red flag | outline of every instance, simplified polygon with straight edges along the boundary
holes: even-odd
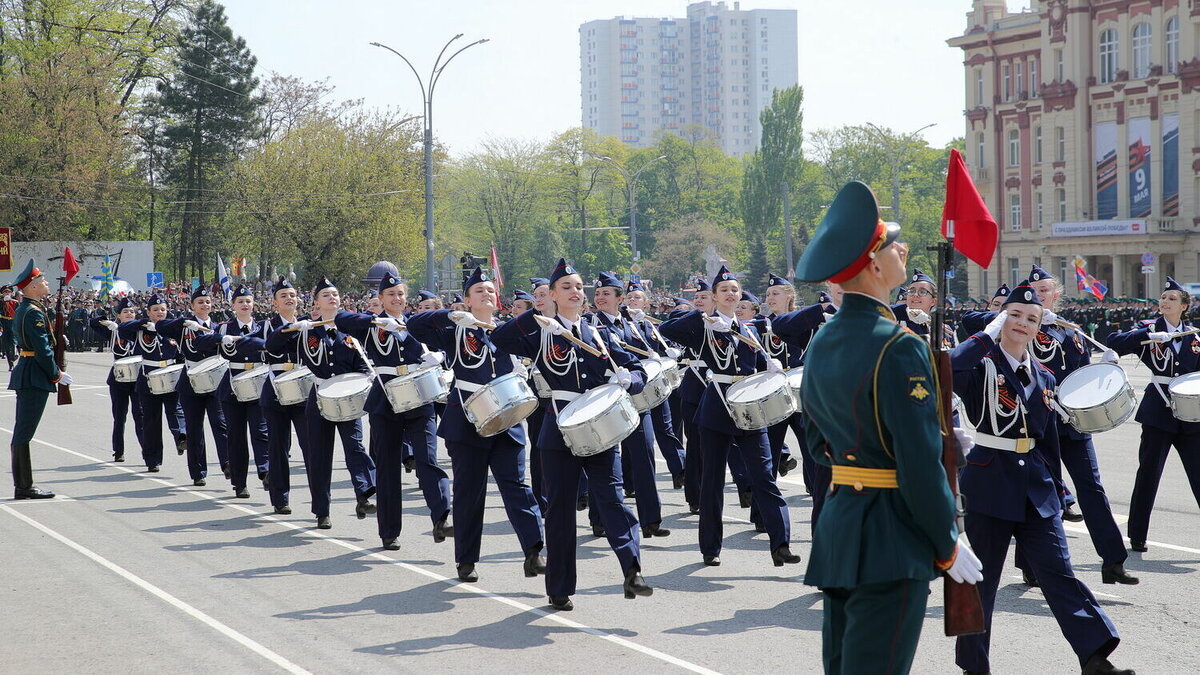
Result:
[[[65,278],[64,284],[69,284],[72,279],[80,270],[80,266],[69,247],[66,247],[64,252],[63,261],[63,267]]]
[[[504,283],[495,246],[492,246],[490,250],[490,259],[489,263],[493,270],[498,291],[503,288]]]
[[[943,236],[953,241],[954,248],[985,269],[989,268],[998,240],[998,226],[973,183],[961,154],[955,149],[951,149],[941,230]]]

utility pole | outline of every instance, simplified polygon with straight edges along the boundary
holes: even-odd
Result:
[[[488,39],[480,39],[459,49],[442,62],[442,58],[452,42],[462,37],[461,33],[451,38],[443,47],[439,53],[427,80],[423,80],[409,60],[398,51],[386,45],[376,42],[369,44],[389,50],[401,58],[409,67],[418,81],[422,96],[424,124],[424,175],[425,226],[424,234],[426,242],[426,288],[436,292],[437,288],[434,257],[434,228],[433,163],[432,149],[433,143],[432,110],[433,94],[442,73],[451,60],[470,47],[488,42]]]
[[[653,164],[667,158],[664,154],[649,161],[632,174],[610,157],[602,156],[597,157],[614,167],[626,182],[628,203],[630,210],[630,238],[632,258],[632,262],[636,262],[640,256],[637,244],[637,221],[636,190],[637,180],[640,175]]]

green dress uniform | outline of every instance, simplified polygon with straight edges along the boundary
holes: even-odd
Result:
[[[17,499],[49,498],[54,494],[33,487],[31,456],[29,445],[41,419],[49,394],[56,391],[56,384],[63,376],[55,361],[53,354],[54,340],[45,310],[38,301],[26,296],[18,306],[13,321],[14,336],[20,357],[11,375],[8,389],[16,391],[16,415],[11,447],[13,476]],[[31,261],[17,283],[20,287],[40,274]]]
[[[955,507],[940,460],[942,445],[937,403],[939,386],[934,376],[930,349],[925,341],[898,325],[885,301],[848,291],[837,314],[814,336],[808,350],[802,392],[805,411],[805,434],[813,459],[832,468],[833,484],[815,528],[805,583],[819,587],[824,593],[823,657],[826,673],[908,672],[918,643],[931,580],[952,563],[956,549]],[[796,275],[805,281],[845,281],[857,274],[875,252],[892,243],[899,230],[880,221],[873,193],[862,183],[851,183],[840,191],[798,267]]]

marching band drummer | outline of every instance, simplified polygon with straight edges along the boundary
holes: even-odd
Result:
[[[937,297],[937,289],[935,280],[918,269],[914,269],[910,285],[905,289],[904,296],[897,305],[892,308],[900,325],[908,328],[921,337],[930,335],[930,325]],[[957,343],[952,329],[947,325],[943,325],[943,346],[952,347]]]
[[[147,376],[162,367],[174,364],[178,356],[176,342],[157,333],[156,324],[167,317],[167,304],[157,292],[148,297],[145,317],[121,323],[117,328],[118,338],[134,343],[134,355],[142,356],[143,360],[136,384],[136,390],[141,411],[143,431],[141,439],[142,455],[149,472],[159,472],[163,458],[162,424],[164,414],[168,419],[168,427],[172,417],[181,433],[186,433],[186,422],[182,417],[175,391],[164,394],[154,394],[148,387]],[[177,438],[177,443],[181,448],[186,442]]]
[[[209,316],[213,304],[208,287],[203,284],[191,294],[191,314],[175,319],[167,319],[157,322],[156,329],[163,336],[176,341],[180,356],[184,359],[185,371],[180,377],[176,389],[187,427],[191,432],[190,441],[187,445],[187,458],[189,473],[195,486],[205,486],[208,469],[205,436],[203,430],[205,414],[214,438],[220,467],[226,478],[230,479],[226,422],[216,392],[201,394],[194,392],[187,370],[194,368],[204,359],[216,355],[217,347],[215,343],[200,344],[195,339],[203,332],[211,332],[214,325]]]
[[[766,317],[756,320],[754,326],[761,336],[768,356],[780,360],[786,370],[803,366],[803,353],[813,332],[823,322],[825,315],[819,304],[806,309],[819,320],[807,334],[803,346],[794,347],[775,332],[774,323],[781,317],[797,310],[795,286],[784,278],[769,272],[765,300],[769,313]],[[809,469],[812,464],[805,446],[802,413],[798,412],[767,430],[771,445],[774,468],[779,476],[784,476],[797,467],[797,462],[791,455],[785,443],[786,430],[790,427],[797,438],[804,464],[803,477],[807,489],[811,485]]]
[[[545,409],[540,437],[535,442],[542,446],[542,457],[549,508],[545,516],[548,548],[546,590],[554,609],[573,610],[571,598],[576,589],[576,500],[581,471],[586,475],[591,495],[596,499],[608,540],[616,554],[624,576],[623,590],[627,599],[653,594],[641,576],[640,539],[637,520],[621,499],[621,482],[616,447],[582,458],[571,453],[558,428],[558,410],[580,394],[611,381],[636,394],[644,385],[644,374],[635,358],[617,345],[614,339],[581,319],[586,300],[581,276],[564,259],[560,259],[549,279],[549,295],[557,314],[544,328],[531,310],[493,331],[491,341],[504,352],[533,359],[555,394],[550,406]],[[599,345],[612,359],[600,358],[578,348],[563,335],[572,335],[586,344]]]
[[[486,328],[494,319],[498,294],[489,278],[478,266],[464,283],[465,305],[470,311],[446,310],[416,314],[408,320],[409,329],[415,338],[446,354],[454,370],[455,380],[438,433],[446,442],[454,474],[454,526],[456,568],[459,579],[466,582],[478,581],[475,565],[479,562],[489,468],[498,488],[509,520],[519,540],[524,556],[524,575],[529,578],[545,572],[546,568],[540,553],[544,545],[539,506],[524,476],[526,435],[524,427],[519,423],[494,436],[481,437],[466,416],[463,403],[473,394],[497,378],[516,371],[523,378],[528,374],[511,356],[497,349]]]
[[[266,349],[265,339],[262,346],[265,360],[271,371],[269,380],[265,381],[259,401],[268,429],[268,485],[271,502],[276,514],[287,515],[293,513],[290,504],[290,451],[293,428],[307,470],[309,450],[307,400],[289,405],[280,403],[273,384],[274,378],[289,372],[302,365],[296,350],[289,348],[274,351]],[[269,335],[297,322],[297,309],[299,305],[299,293],[286,277],[280,277],[272,291],[272,305],[276,314],[269,319],[265,332]]]
[[[1041,328],[1043,308],[1033,288],[1025,282],[1013,289],[1000,311],[984,329],[953,350],[954,388],[976,430],[974,447],[968,453],[960,477],[961,491],[968,508],[965,519],[966,534],[984,569],[980,590],[986,625],[985,633],[958,637],[955,663],[969,673],[988,673],[992,619],[996,594],[1010,542],[1015,538],[1042,589],[1046,601],[1086,673],[1133,673],[1115,669],[1106,658],[1121,642],[1115,628],[1086,585],[1075,578],[1061,518],[1062,502],[1045,450],[1057,445],[1056,415],[1051,406],[1055,380],[1049,368],[1033,359],[1028,347]]]
[[[137,395],[137,382],[118,382],[111,367],[106,383],[109,389],[113,419],[113,429],[112,438],[114,462],[124,462],[124,435],[126,416],[132,412],[135,434],[141,445],[143,434],[143,423],[141,407]],[[127,295],[121,298],[116,307],[116,321],[101,317],[94,318],[90,323],[92,329],[99,335],[108,334],[110,348],[114,361],[135,356],[135,342],[120,337],[117,330],[118,324],[132,321],[136,318],[137,307]]]
[[[454,531],[447,523],[451,509],[450,482],[446,472],[438,465],[436,431],[433,403],[426,403],[404,413],[394,412],[383,385],[394,378],[422,366],[441,365],[443,354],[428,351],[404,326],[403,312],[407,302],[407,285],[394,274],[385,273],[378,284],[382,310],[379,314],[339,312],[335,319],[337,328],[359,340],[363,345],[377,375],[364,406],[370,416],[371,436],[375,449],[378,528],[384,550],[399,550],[397,539],[402,529],[402,459],[407,448],[413,453],[418,481],[431,517],[434,541],[440,543]]]
[[[435,311],[443,308],[443,304],[441,298],[435,294],[427,290],[419,290],[417,297],[416,311],[420,312]]]
[[[1196,334],[1173,338],[1178,333],[1194,330],[1184,315],[1190,305],[1191,297],[1174,279],[1168,276],[1159,299],[1159,317],[1151,324],[1126,332],[1109,334],[1105,343],[1119,354],[1138,354],[1140,359],[1151,371],[1151,381],[1147,386],[1135,418],[1142,426],[1138,468],[1131,500],[1127,532],[1133,551],[1145,552],[1150,519],[1161,476],[1171,446],[1176,447],[1195,498],[1200,504],[1200,423],[1182,422],[1173,415],[1170,403],[1169,383],[1174,377],[1200,371],[1200,340]],[[1140,344],[1148,339],[1152,344]]]
[[[696,418],[706,386],[708,371],[699,349],[694,349],[686,345],[680,345],[683,352],[680,364],[684,369],[683,380],[678,389],[681,408],[680,420],[684,433],[685,455],[685,474],[684,495],[691,514],[696,515],[700,513],[700,498],[703,457],[700,447],[700,432]],[[709,314],[713,309],[712,292],[706,280],[698,280],[691,305],[676,309],[668,315],[668,319],[681,317],[694,310]]]
[[[529,293],[521,289],[516,289],[513,294],[513,300],[511,308],[511,315],[514,316],[534,308],[534,297]]]
[[[360,519],[377,511],[370,499],[375,493],[375,464],[363,448],[361,418],[342,422],[331,422],[322,416],[316,402],[317,385],[309,393],[306,411],[309,449],[305,459],[313,511],[319,529],[331,529],[330,510],[334,434],[340,436],[344,455],[356,499],[356,515]],[[302,320],[269,333],[265,346],[269,353],[294,353],[296,362],[308,367],[318,383],[340,374],[371,372],[369,365],[351,337],[328,325],[315,325],[316,321]],[[313,313],[319,320],[332,323],[340,308],[340,292],[328,278],[322,277],[313,289]]]
[[[551,405],[551,401],[538,396],[539,409],[526,420],[529,451],[527,456],[532,490],[539,505],[540,513],[544,519],[548,509],[541,457],[541,447],[538,442],[544,417],[540,411]],[[533,302],[532,309],[542,316],[552,319],[555,313],[553,303],[549,297],[549,279],[540,277],[529,277]],[[531,381],[531,388],[538,394],[536,385]],[[582,485],[581,481],[580,494],[584,495]],[[514,318],[520,314],[514,313]]]
[[[251,447],[259,480],[263,482],[265,490],[269,491],[269,464],[268,431],[259,401],[241,402],[234,395],[231,384],[232,377],[262,364],[267,324],[254,319],[254,293],[244,285],[239,285],[232,294],[233,319],[217,325],[214,331],[196,336],[196,344],[201,347],[215,346],[218,354],[231,363],[216,392],[226,421],[227,444],[231,481],[236,498],[250,498],[247,483]],[[259,338],[253,343],[246,338]]]
[[[625,298],[628,310],[631,344],[660,356],[677,359],[682,355],[680,350],[665,343],[657,333],[646,314],[649,303],[643,286],[638,282],[628,282]],[[674,489],[681,489],[685,484],[685,461],[683,444],[679,439],[680,426],[678,430],[668,401],[665,401],[651,410],[650,415],[653,427],[653,438],[672,476]]]
[[[662,515],[661,502],[655,478],[652,426],[649,412],[641,413],[637,429],[621,443],[622,472],[626,487],[626,494],[633,493],[643,537],[668,536],[671,532],[661,527]],[[620,314],[620,306],[624,285],[609,272],[601,272],[594,284],[594,303],[597,309],[592,315],[592,325],[608,332],[624,348],[633,341],[632,329]]]
[[[712,290],[716,307],[711,317],[698,310],[665,321],[658,329],[669,339],[699,351],[710,372],[708,385],[701,399],[697,421],[703,432],[700,449],[703,454],[700,500],[699,544],[705,565],[719,566],[723,535],[722,515],[726,459],[735,446],[743,459],[758,515],[770,538],[770,555],[775,566],[800,563],[800,557],[790,551],[790,520],[786,503],[775,481],[766,429],[747,431],[735,426],[723,398],[729,385],[762,370],[782,372],[782,364],[736,339],[735,334],[743,334],[747,327],[734,317],[734,307],[741,297],[741,288],[736,276],[723,265],[713,279]]]

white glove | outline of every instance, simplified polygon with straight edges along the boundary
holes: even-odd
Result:
[[[783,373],[784,371],[782,364],[778,359],[773,358],[769,358],[765,361],[767,361],[766,371],[773,373]]]
[[[714,332],[725,333],[731,332],[732,328],[732,325],[730,321],[722,316],[716,315],[708,324]]]
[[[116,322],[109,320],[103,320],[98,323],[103,326],[111,330],[117,328],[118,324]]]
[[[61,371],[61,377],[56,384],[66,386],[70,386],[73,382],[73,378],[70,374],[65,371]]]
[[[1100,360],[1102,363],[1119,364],[1119,356],[1113,349],[1108,349],[1103,352]]]
[[[950,578],[959,583],[975,584],[983,580],[982,563],[971,549],[964,535],[959,535],[956,545],[957,552],[953,565],[945,572]]]
[[[452,311],[449,315],[450,320],[459,327],[470,328],[474,327],[477,321],[471,313],[463,311]]]
[[[1052,325],[1059,319],[1058,315],[1051,311],[1047,309],[1043,309],[1041,324],[1043,326]]]
[[[632,319],[636,321],[641,321],[646,319],[646,316],[643,310],[639,309],[630,309],[629,314]]]
[[[240,338],[240,336],[230,335],[224,335],[221,340],[222,344],[227,346],[232,345]]]
[[[629,389],[632,383],[632,376],[629,370],[623,367],[618,367],[611,377],[610,379],[610,383],[619,385],[625,389]]]
[[[1162,343],[1169,342],[1172,338],[1170,332],[1163,332],[1156,331],[1148,333],[1147,338],[1152,341],[1158,343]]]
[[[190,319],[184,321],[183,324],[184,327],[193,331],[200,330],[203,326],[198,322]]]
[[[70,341],[68,337],[66,335],[62,335],[61,338],[63,341],[65,347],[69,347],[70,345]]]
[[[672,347],[666,347],[665,353],[668,358],[675,359],[679,359],[683,353],[679,349]]]
[[[966,429],[959,427],[954,427],[953,429],[954,435],[959,444],[962,454],[966,455],[975,445],[973,438]]]
[[[985,328],[984,332],[991,337],[994,341],[998,341],[1002,330],[1007,318],[1007,313],[1001,310]]]
[[[143,329],[152,332],[156,332],[156,323],[152,321],[148,321],[143,325]]]
[[[440,365],[444,360],[444,355],[440,352],[429,351],[421,355],[421,363],[427,366]]]
[[[299,320],[292,324],[296,330],[301,331],[309,331],[314,327],[314,323],[310,320]]]
[[[528,379],[529,375],[528,368],[523,364],[518,361],[514,361],[513,366],[513,373],[516,374],[518,378],[523,379]]]
[[[375,324],[379,327],[387,331],[394,332],[400,332],[405,326],[397,320],[391,317],[382,317],[375,320]]]
[[[571,333],[569,330],[556,320],[550,320],[548,323],[544,324],[544,329],[553,335],[558,336]]]
[[[931,319],[930,315],[923,310],[908,308],[907,310],[907,314],[909,321],[920,325],[927,325]]]

